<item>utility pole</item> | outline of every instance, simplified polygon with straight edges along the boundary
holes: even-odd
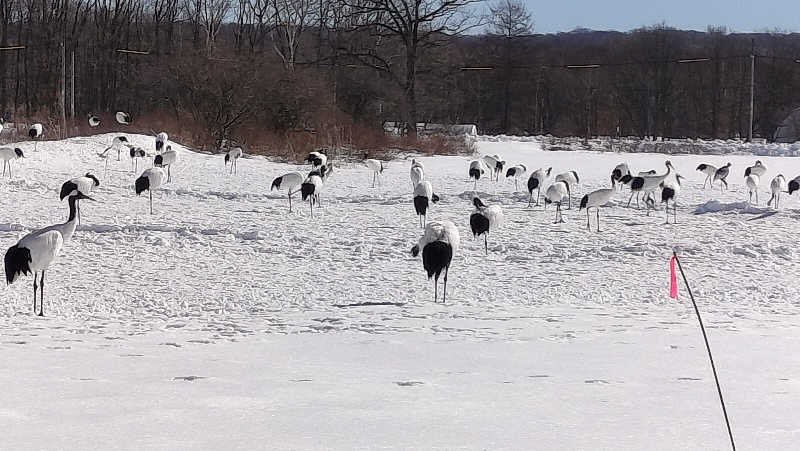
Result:
[[[70,115],[74,128],[75,122],[75,54],[74,49],[71,53],[71,66],[70,89]]]
[[[66,138],[66,90],[66,65],[65,46],[63,41],[60,46],[61,50],[61,69],[60,92],[60,102],[61,124],[61,139]]]
[[[750,100],[749,117],[748,142],[752,142],[753,134],[754,106],[754,91],[755,87],[754,76],[755,56],[754,51],[754,39],[751,39],[750,69]]]

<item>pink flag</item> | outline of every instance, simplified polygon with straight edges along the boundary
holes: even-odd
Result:
[[[676,271],[676,257],[677,256],[673,255],[670,260],[670,297],[674,299],[678,298],[677,276]]]

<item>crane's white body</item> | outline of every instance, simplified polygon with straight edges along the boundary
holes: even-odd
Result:
[[[579,182],[579,177],[576,171],[569,171],[559,174],[555,178],[555,182],[565,182],[567,187],[568,193],[568,208],[571,209],[571,191],[576,187]]]
[[[553,203],[556,204],[556,223],[563,222],[563,217],[561,214],[561,205],[563,201],[568,199],[569,193],[566,182],[560,181],[549,186],[545,194],[545,204]]]
[[[471,160],[469,167],[469,174],[470,178],[474,180],[474,189],[478,188],[477,187],[477,181],[485,174],[488,169],[485,163],[482,159]]]
[[[515,191],[518,191],[518,181],[526,176],[527,172],[527,167],[523,164],[519,164],[508,169],[506,173],[506,177],[514,177]]]
[[[273,180],[270,191],[274,189],[282,190],[286,190],[289,201],[290,213],[292,210],[291,196],[298,191],[305,178],[300,172],[294,171],[295,172],[290,172],[278,177]]]
[[[412,190],[420,182],[424,179],[424,167],[422,163],[412,158],[412,164],[410,170],[410,177],[412,184]]]
[[[243,154],[242,148],[237,146],[231,149],[226,153],[225,158],[225,164],[231,163],[230,173],[236,174],[238,170],[238,160]]]
[[[166,149],[167,144],[168,146],[169,137],[166,132],[159,132],[155,137],[155,149],[157,153],[159,153]]]
[[[424,171],[422,167],[412,167],[410,171],[410,178],[414,189],[420,182],[424,180]]]
[[[530,207],[532,199],[532,195],[533,189],[537,189],[537,200],[535,205],[539,206],[539,201],[541,189],[546,183],[549,179],[552,168],[545,169],[539,168],[532,173],[527,182],[528,186],[529,195],[529,200],[528,207]],[[531,188],[532,185],[535,185],[535,188]]]
[[[481,158],[484,163],[490,172],[490,180],[495,180],[496,182],[499,178],[499,175],[505,165],[505,161],[497,153],[492,155],[485,155]]]
[[[707,183],[713,183],[713,178],[718,168],[712,165],[708,164],[700,164],[696,169],[706,176],[704,181],[703,188],[705,188]]]
[[[760,184],[760,177],[754,173],[750,173],[749,175],[745,177],[745,183],[748,189],[749,197],[748,202],[752,204],[752,198],[755,193],[756,205],[758,205],[758,188]]]
[[[379,175],[383,172],[385,168],[382,161],[374,159],[365,159],[364,163],[373,173],[373,189],[375,186],[376,180],[380,185],[380,180]]]
[[[167,182],[171,181],[171,166],[178,161],[178,153],[175,149],[174,151],[169,144],[164,152],[156,156],[154,161],[161,160],[160,163],[153,163],[158,166],[167,168]]]
[[[759,178],[765,175],[767,171],[767,167],[758,159],[753,166],[746,168],[745,173],[745,177],[751,174],[758,176]]]
[[[785,178],[782,174],[778,174],[770,183],[771,197],[767,204],[770,207],[774,199],[775,203],[775,208],[778,209],[779,207],[780,198],[781,194],[788,191],[788,184]]]
[[[115,113],[115,118],[118,123],[122,125],[130,125],[131,121],[130,120],[130,115],[127,113],[119,111]]]
[[[153,167],[145,170],[137,180],[137,195],[145,190],[149,191],[150,207],[150,213],[153,214],[152,201],[152,196],[153,192],[161,187],[168,180],[168,176],[162,168],[158,167]],[[139,188],[141,179],[147,179],[146,187],[142,189]]]
[[[596,208],[597,226],[597,231],[600,232],[599,212],[599,208],[605,206],[612,199],[616,192],[616,187],[606,188],[596,190],[584,196],[581,201],[579,209],[586,208],[587,214],[587,229],[591,230],[590,223],[590,214],[589,210],[592,208]]]
[[[726,179],[730,171],[731,163],[727,163],[726,165],[717,169],[714,175],[712,183],[718,181],[719,179],[720,183],[721,191],[723,191],[723,186],[726,190],[728,187]]]

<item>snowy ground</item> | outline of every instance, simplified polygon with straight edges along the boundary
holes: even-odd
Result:
[[[460,226],[463,246],[452,267],[447,305],[435,304],[420,261],[408,253],[419,234],[408,177],[409,161],[391,161],[379,188],[371,189],[372,174],[364,167],[342,165],[328,183],[318,216],[298,201],[289,215],[285,198],[269,189],[273,177],[300,167],[250,157],[239,162],[239,176],[226,176],[221,157],[182,151],[172,183],[155,196],[156,215],[148,215],[147,198],[134,196],[129,161],[112,159],[106,178],[98,155],[110,142],[112,134],[63,142],[21,143],[28,159],[14,161],[14,178],[0,182],[0,246],[7,248],[29,229],[65,220],[67,208],[56,199],[62,181],[90,170],[102,177],[96,203],[82,204],[83,224],[49,273],[45,319],[31,316],[31,277],[1,289],[0,368],[0,449],[340,449],[365,448],[510,449],[725,449],[728,441],[701,338],[684,291],[680,302],[667,299],[667,259],[678,248],[706,319],[738,445],[743,449],[790,449],[800,438],[800,421],[792,414],[800,391],[800,356],[793,352],[799,341],[800,287],[795,229],[800,212],[797,199],[786,196],[780,212],[765,207],[769,180],[779,171],[791,179],[800,173],[800,158],[759,157],[770,169],[762,182],[761,207],[747,207],[742,175],[753,156],[668,156],[688,182],[682,190],[677,225],[665,226],[663,209],[648,217],[640,210],[624,208],[628,192],[618,194],[614,206],[601,211],[603,233],[587,233],[584,212],[566,211],[566,224],[553,225],[553,209],[526,208],[527,193],[514,193],[514,183],[481,181],[477,190],[485,202],[503,204],[506,226],[490,238],[490,255],[467,232],[473,185],[466,180],[468,157],[422,158],[441,203],[434,207],[428,219],[451,219]],[[606,186],[611,169],[624,160],[635,170],[664,169],[665,155],[542,151],[538,142],[481,141],[480,152],[502,154],[509,163],[578,171],[582,178],[575,200],[589,190]],[[730,192],[700,190],[704,177],[693,169],[701,162],[720,165],[733,162]],[[152,137],[129,136],[133,143],[152,150]]]

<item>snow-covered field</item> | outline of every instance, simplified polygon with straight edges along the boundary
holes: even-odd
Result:
[[[574,197],[607,185],[612,167],[625,160],[634,170],[663,169],[667,157],[687,180],[680,195],[677,225],[665,225],[663,208],[647,218],[642,210],[624,208],[628,190],[601,212],[603,233],[587,233],[585,212],[565,211],[566,224],[553,224],[554,209],[526,208],[528,193],[514,193],[513,182],[480,180],[477,193],[486,203],[503,205],[507,223],[489,239],[489,257],[469,232],[472,190],[466,157],[421,158],[442,202],[431,209],[429,220],[450,219],[460,227],[463,245],[451,268],[447,304],[436,304],[420,261],[408,253],[420,234],[411,200],[409,161],[390,161],[381,186],[371,190],[372,173],[364,166],[342,164],[326,185],[318,215],[298,201],[290,215],[284,194],[268,190],[275,175],[306,167],[274,163],[259,157],[240,160],[238,176],[227,176],[221,157],[182,150],[170,184],[156,194],[151,217],[146,196],[136,197],[128,158],[110,161],[107,177],[97,153],[109,145],[113,134],[58,142],[20,143],[28,158],[14,161],[14,178],[0,180],[0,245],[3,251],[30,229],[66,220],[67,204],[58,202],[58,189],[65,180],[91,170],[102,179],[93,202],[82,202],[82,226],[49,271],[44,319],[31,315],[32,277],[3,288],[0,309],[0,448],[7,449],[642,449],[724,449],[729,445],[702,340],[685,291],[678,302],[667,298],[667,261],[674,248],[680,253],[707,324],[737,442],[741,449],[792,449],[800,438],[800,422],[793,413],[800,393],[799,317],[800,291],[796,229],[800,212],[797,198],[785,196],[780,212],[764,206],[770,179],[780,171],[790,179],[800,174],[800,158],[759,157],[770,169],[762,181],[761,206],[747,207],[742,173],[754,156],[706,156],[543,151],[539,142],[480,141],[481,153],[499,153],[511,164],[579,171],[582,183]],[[720,165],[732,162],[731,191],[700,190],[704,176],[693,170],[701,162]],[[128,135],[132,143],[153,151],[153,137]]]

